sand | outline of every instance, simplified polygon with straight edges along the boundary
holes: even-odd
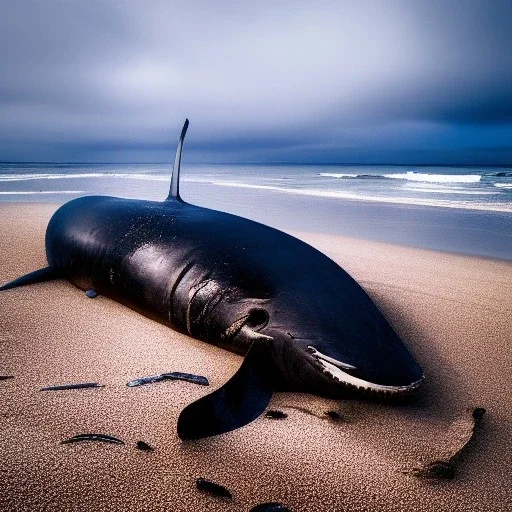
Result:
[[[15,379],[0,381],[0,510],[245,511],[261,502],[280,501],[294,511],[392,510],[415,511],[510,510],[512,506],[512,400],[510,390],[512,371],[512,263],[416,249],[313,233],[294,233],[333,258],[360,282],[391,322],[425,370],[425,382],[417,402],[407,405],[391,405],[357,401],[336,401],[304,394],[275,393],[269,408],[287,412],[288,418],[279,420],[262,417],[235,432],[195,442],[181,442],[176,435],[177,416],[185,405],[224,383],[240,366],[242,358],[175,332],[102,296],[92,300],[66,281],[55,281],[0,293],[0,375],[13,375]],[[55,205],[10,204],[0,206],[0,283],[45,265],[44,232]],[[454,480],[417,478],[410,471],[436,459],[450,458],[473,426],[467,409],[479,406],[488,410],[469,445],[457,462]],[[185,382],[166,382],[135,388],[125,387],[128,379],[168,371],[184,371],[208,376],[210,389]],[[125,446],[90,442],[63,446],[60,441],[81,432],[100,432],[123,438]],[[205,477],[231,489],[232,501],[196,491],[195,479]],[[101,382],[105,388],[73,391],[40,392],[45,385],[87,381]],[[134,446],[141,439],[155,447],[154,452],[142,452]],[[337,422],[324,415],[331,409],[342,416]]]

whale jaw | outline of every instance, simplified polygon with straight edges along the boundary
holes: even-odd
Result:
[[[312,346],[307,346],[308,351],[317,363],[320,363],[323,375],[338,383],[344,387],[354,391],[368,393],[372,395],[381,395],[396,396],[409,395],[415,392],[420,386],[424,379],[423,375],[417,380],[405,385],[387,385],[374,383],[355,376],[348,373],[352,370],[358,370],[355,366],[337,360],[329,356],[324,355]]]

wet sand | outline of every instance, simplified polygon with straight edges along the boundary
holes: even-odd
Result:
[[[222,384],[237,370],[241,357],[181,335],[102,296],[92,300],[66,281],[55,281],[0,293],[0,375],[14,375],[13,379],[0,381],[0,510],[244,511],[261,502],[279,501],[294,511],[392,510],[423,511],[512,509],[512,400],[510,390],[512,374],[512,263],[312,233],[293,233],[329,255],[357,279],[383,311],[425,370],[425,383],[417,401],[408,405],[389,405],[358,401],[335,401],[309,395],[276,392],[269,407],[289,414],[284,420],[261,417],[248,426],[223,436],[184,444],[176,436],[176,419],[184,406]],[[36,204],[6,204],[0,206],[0,283],[45,265],[44,236],[46,225],[56,206]],[[482,406],[487,410],[469,446],[457,460],[454,480],[417,478],[410,471],[436,459],[446,460],[457,451],[472,428],[469,409]],[[191,372],[209,377],[210,389],[185,382],[162,382],[130,389],[125,384],[132,378],[170,371]],[[62,440],[83,432],[100,432],[124,439],[125,446],[91,442],[61,445]],[[230,488],[234,499],[219,498],[195,490],[195,480],[201,476]],[[38,391],[45,385],[97,381],[105,388],[47,392]],[[140,439],[155,447],[154,452],[143,452],[134,447]],[[325,412],[337,410],[341,419],[332,421]]]

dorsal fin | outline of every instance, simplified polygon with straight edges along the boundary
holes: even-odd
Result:
[[[189,125],[189,121],[190,120],[186,119],[182,129],[176,152],[176,153],[171,180],[170,188],[168,196],[165,201],[168,201],[174,199],[180,199],[179,190],[179,183],[180,171],[181,157],[184,139]]]

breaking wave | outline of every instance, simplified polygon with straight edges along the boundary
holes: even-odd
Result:
[[[482,176],[478,174],[458,175],[421,173],[419,172],[409,171],[405,173],[377,174],[363,174],[341,173],[319,173],[320,176],[326,177],[352,179],[394,179],[418,182],[439,183],[476,183],[480,181]]]
[[[511,178],[512,176],[512,172],[506,171],[498,171],[496,172],[486,173],[485,176],[496,177],[500,177]]]

